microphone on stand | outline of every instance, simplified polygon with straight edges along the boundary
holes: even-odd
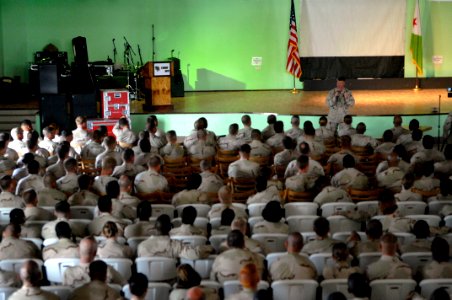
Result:
[[[175,57],[173,56],[175,49],[172,49],[171,52],[171,58]]]

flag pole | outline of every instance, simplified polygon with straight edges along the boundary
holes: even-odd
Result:
[[[296,83],[295,79],[296,81],[295,77],[296,78],[295,74],[293,74],[293,88],[291,92],[293,94],[297,94],[298,92],[298,90],[296,88]]]

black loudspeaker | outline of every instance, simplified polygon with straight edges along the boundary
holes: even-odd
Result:
[[[79,36],[72,39],[73,50],[74,54],[74,60],[75,64],[83,65],[87,65],[89,60],[88,59],[88,54],[86,38],[84,37]]]
[[[184,83],[182,74],[180,70],[174,71],[174,76],[171,77],[171,96],[174,97],[184,97]]]
[[[69,120],[67,110],[67,95],[63,94],[57,95],[42,95],[40,99],[40,107],[41,129],[48,125],[52,123],[56,123],[61,129],[68,129],[70,124],[67,124]]]
[[[89,118],[97,118],[97,110],[96,93],[90,93],[88,94],[76,94],[72,95],[71,104],[71,110],[72,120],[78,116],[85,116]]]
[[[58,65],[54,64],[43,64],[38,66],[39,78],[39,94],[59,94],[59,70]]]

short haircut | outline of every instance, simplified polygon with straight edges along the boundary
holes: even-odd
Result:
[[[434,172],[434,162],[432,161],[427,161],[422,164],[423,175],[427,177],[433,174]]]
[[[277,119],[276,115],[272,114],[271,114],[267,116],[267,123],[270,124],[276,124],[274,123],[278,120]]]
[[[291,120],[291,124],[295,125],[299,125],[300,123],[300,119],[299,115],[292,115]]]
[[[261,175],[256,178],[256,188],[257,192],[261,192],[267,189],[268,181],[266,177]]]
[[[181,218],[182,223],[185,224],[193,225],[194,222],[197,216],[197,212],[195,208],[192,206],[186,206],[188,207],[184,207],[182,211]]]
[[[357,124],[356,131],[359,134],[364,134],[366,130],[366,126],[365,123],[361,122]]]
[[[294,149],[296,145],[291,137],[287,136],[285,136],[282,141],[283,145],[285,149],[292,150]]]
[[[325,299],[328,300],[347,300],[347,297],[342,293],[337,291],[335,292],[334,292],[328,295],[329,296]]]
[[[109,170],[113,170],[117,164],[117,162],[115,158],[111,157],[105,157],[102,161],[102,169]]]
[[[180,264],[177,269],[176,284],[176,288],[183,289],[188,289],[195,286],[199,286],[201,282],[202,279],[198,272],[190,265],[188,264]]]
[[[79,124],[85,123],[87,122],[87,118],[84,116],[77,116],[75,120],[76,124],[81,125]]]
[[[136,210],[137,216],[137,218],[141,221],[149,221],[149,219],[152,215],[152,207],[150,202],[146,201],[141,201],[138,205]]]
[[[428,223],[424,220],[418,220],[414,225],[412,231],[414,235],[415,235],[417,239],[425,239],[429,237],[430,235],[430,228]]]
[[[249,144],[244,144],[240,146],[240,152],[247,153],[248,155],[251,151],[251,148]]]
[[[227,243],[228,247],[235,248],[243,248],[245,245],[244,236],[241,231],[237,230],[233,230],[229,232],[227,236]]]
[[[110,212],[112,208],[112,201],[110,196],[105,195],[100,197],[99,196],[98,203],[98,207],[100,212]]]
[[[448,262],[449,260],[449,251],[450,247],[448,242],[444,239],[440,237],[435,237],[431,245],[432,256],[433,260],[441,263],[442,262]]]
[[[308,143],[306,142],[301,142],[299,146],[299,150],[301,154],[308,155],[309,155],[310,151],[310,147]]]
[[[177,137],[176,131],[172,130],[170,130],[166,132],[166,136],[168,137],[168,139],[178,138]]]
[[[59,201],[59,202],[55,204],[55,212],[59,213],[63,213],[66,214],[70,213],[70,204],[66,201]]]
[[[348,292],[352,294],[356,297],[364,298],[370,296],[370,291],[369,284],[364,274],[358,273],[353,273],[349,276],[348,281]]]
[[[300,155],[297,159],[297,167],[300,169],[304,169],[308,167],[309,163],[309,157],[306,155]]]
[[[42,279],[42,275],[40,266],[34,261],[32,260],[27,260],[23,265],[20,271],[20,276],[21,280],[25,282],[29,282],[33,287],[35,287],[39,286],[39,283]]]
[[[121,126],[129,126],[129,122],[127,118],[121,118],[118,120],[118,124]]]
[[[381,243],[392,244],[394,245],[397,244],[398,241],[396,236],[394,234],[390,233],[386,233],[380,238]]]
[[[327,236],[330,230],[330,226],[329,222],[326,218],[322,217],[319,217],[314,221],[313,228],[314,231],[318,236],[323,237]]]
[[[347,147],[351,146],[351,137],[348,135],[343,135],[345,136],[341,136],[340,139],[341,147]]]
[[[261,131],[257,129],[253,129],[251,132],[251,138],[254,140],[261,140]]]
[[[122,156],[124,161],[128,161],[132,159],[133,157],[134,159],[135,154],[133,150],[129,148],[128,148],[126,149],[125,149]]]
[[[328,120],[326,116],[321,116],[319,119],[319,123],[322,127],[323,126],[327,125],[328,121]]]
[[[188,177],[187,188],[187,189],[191,190],[198,189],[202,182],[202,178],[201,175],[197,173],[194,173]]]
[[[210,169],[211,167],[211,162],[212,161],[208,160],[205,159],[200,162],[200,167],[202,171],[205,171]]]
[[[155,229],[159,231],[161,235],[168,235],[172,227],[171,221],[168,215],[164,214],[158,217],[155,223]]]
[[[338,261],[347,261],[349,254],[348,248],[346,244],[342,242],[341,242],[333,245],[332,250],[332,256]]]
[[[415,141],[419,141],[421,140],[423,136],[423,132],[419,129],[413,129],[412,134],[411,132],[412,140]]]
[[[393,131],[391,130],[385,130],[382,137],[384,142],[392,142],[393,138]]]
[[[29,174],[38,174],[39,172],[40,167],[39,163],[35,160],[31,160],[27,165],[27,169]]]
[[[284,125],[283,121],[276,121],[274,124],[274,131],[277,133],[283,133],[284,131]]]
[[[113,136],[108,136],[104,138],[104,143],[110,148],[114,147],[115,145],[116,147],[116,138]]]
[[[59,221],[55,226],[55,231],[58,238],[58,239],[65,238],[70,239],[72,235],[72,231],[70,225],[65,221]]]
[[[237,123],[232,123],[234,124],[230,124],[229,127],[228,132],[229,130],[229,134],[234,135],[238,133],[239,127]]]
[[[304,126],[304,134],[308,136],[314,136],[315,134],[315,129],[312,124],[312,123],[311,121],[311,126]]]
[[[118,181],[114,180],[111,181],[106,184],[106,194],[113,199],[113,198],[117,198],[120,194],[120,189]]]
[[[222,226],[230,226],[235,217],[235,213],[233,209],[229,208],[226,208],[222,211],[221,216],[221,221],[220,221]]]
[[[161,161],[159,157],[155,156],[154,156],[150,157],[150,158],[148,162],[148,166],[154,168],[161,165]]]
[[[25,223],[25,215],[23,210],[19,208],[13,208],[15,209],[11,210],[9,216],[11,225],[12,224],[18,224],[20,229],[20,225]]]
[[[343,157],[343,164],[344,168],[354,168],[355,166],[355,160],[353,156],[349,154],[348,154]]]
[[[102,234],[107,238],[115,237],[118,233],[118,229],[117,225],[113,222],[111,221],[109,221],[105,223],[102,229]]]
[[[1,187],[2,191],[6,191],[10,186],[12,182],[12,177],[9,175],[5,175],[0,178],[0,189]]]
[[[37,194],[35,190],[33,189],[28,189],[23,192],[22,197],[25,203],[28,204],[32,204],[37,198]]]
[[[243,125],[250,125],[251,123],[251,119],[249,115],[244,115],[241,117],[241,121]]]
[[[96,260],[96,261],[91,262],[89,266],[89,275],[92,281],[94,280],[98,280],[104,282],[106,281],[107,277],[107,265],[104,261],[100,260]]]
[[[352,124],[353,119],[351,115],[346,115],[343,120],[345,124],[349,125]]]
[[[422,142],[424,149],[433,149],[435,142],[433,136],[429,135],[425,135],[423,138]]]
[[[409,130],[412,131],[415,129],[419,129],[419,121],[416,119],[412,119],[409,123]]]
[[[88,175],[84,174],[83,174],[78,177],[78,183],[80,190],[84,190],[88,189],[90,184],[92,181],[92,177]]]
[[[376,240],[380,239],[383,233],[383,229],[382,224],[379,220],[373,219],[367,223],[366,230],[366,235],[375,240]]]
[[[283,212],[281,206],[281,204],[277,201],[272,201],[268,202],[262,212],[262,215],[263,219],[269,222],[275,223],[279,222],[282,218],[283,216]]]
[[[76,159],[74,158],[69,158],[64,161],[64,167],[66,171],[71,172],[75,172],[77,169],[78,164]]]
[[[92,134],[92,139],[95,141],[97,141],[101,139],[102,135],[101,131],[99,130],[94,130]]]
[[[136,273],[131,276],[131,277],[128,282],[129,282],[129,287],[131,294],[138,297],[142,297],[146,294],[148,287],[148,279],[146,275],[142,273]]]

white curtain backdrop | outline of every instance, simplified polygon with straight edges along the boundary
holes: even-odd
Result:
[[[406,0],[301,0],[301,17],[298,23],[300,35],[300,53],[301,57],[338,56],[401,56],[405,54],[405,41]]]

